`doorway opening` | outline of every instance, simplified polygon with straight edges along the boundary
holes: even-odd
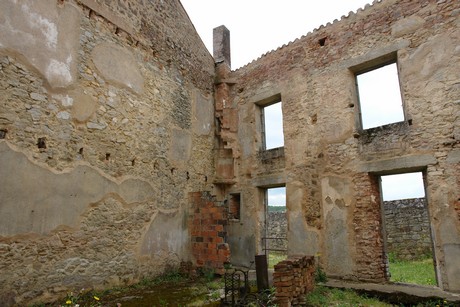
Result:
[[[423,172],[415,172],[381,176],[382,210],[384,225],[385,254],[387,261],[387,275],[390,281],[395,282],[424,285],[437,285],[431,228],[424,186]]]
[[[287,258],[287,226],[286,203],[286,187],[281,187],[269,188],[265,189],[265,227],[263,241],[263,248],[266,254],[269,268],[273,268],[277,263]]]

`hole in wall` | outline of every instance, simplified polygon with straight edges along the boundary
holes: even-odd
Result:
[[[233,193],[235,194],[230,194],[229,197],[228,201],[226,200],[225,202],[228,207],[228,218],[234,220],[239,220],[240,218],[241,198],[241,197],[240,193]]]
[[[133,158],[131,161],[131,165],[134,166],[135,166],[135,160],[137,159]]]
[[[106,153],[105,158],[105,159],[107,162],[110,158],[110,153]]]
[[[316,124],[317,122],[317,114],[315,114],[311,116],[311,120],[312,124]]]
[[[412,125],[412,119],[409,119],[408,122],[409,125]]]
[[[38,148],[40,149],[44,149],[48,148],[46,146],[46,138],[44,137],[40,138],[38,138],[37,143]]]
[[[189,180],[190,178],[188,170],[186,173],[186,179]]]
[[[78,153],[81,155],[83,155],[83,147],[79,149]]]
[[[348,107],[353,108],[354,107],[354,103],[350,103],[349,102]]]
[[[0,139],[5,139],[7,132],[7,130],[5,129],[0,129]]]
[[[175,168],[171,168],[170,170],[171,174],[174,174],[175,170]]]
[[[204,176],[204,181],[207,182],[208,178],[207,176]]]
[[[322,38],[318,40],[318,44],[321,46],[325,46],[327,37],[323,37],[325,38]]]

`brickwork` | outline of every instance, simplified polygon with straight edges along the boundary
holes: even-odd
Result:
[[[222,202],[218,202],[207,192],[195,192],[190,194],[192,213],[190,217],[190,227],[192,247],[192,254],[196,260],[196,264],[198,268],[206,268],[213,269],[218,274],[222,275],[224,272],[224,264],[229,262],[230,258],[230,250],[226,240],[227,234],[226,230],[227,222],[227,209]]]
[[[281,307],[298,306],[306,306],[305,295],[314,289],[314,283],[315,261],[313,256],[292,256],[287,259],[282,261],[275,265],[273,276],[273,284],[275,288],[276,304]]]
[[[356,258],[358,275],[360,279],[371,281],[384,281],[386,272],[385,262],[383,256],[384,252],[383,245],[381,222],[381,214],[379,201],[380,197],[378,177],[367,174],[359,174],[354,177],[356,187],[356,204],[354,210],[353,228],[356,242]]]

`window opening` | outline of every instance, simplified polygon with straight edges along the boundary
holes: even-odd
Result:
[[[277,187],[275,188],[269,188],[265,190],[265,203],[266,205],[265,210],[266,214],[265,221],[265,228],[264,247],[267,258],[269,268],[273,268],[277,263],[287,258],[287,226],[286,203],[286,187]]]
[[[406,173],[394,175],[381,176],[381,190],[383,197],[382,211],[384,223],[385,243],[385,252],[388,263],[388,269],[387,274],[392,282],[406,283],[424,285],[437,285],[433,247],[430,222],[427,207],[427,201],[425,197],[423,175],[420,171],[416,173]]]
[[[232,220],[240,220],[241,201],[241,197],[240,193],[233,193],[235,194],[230,194],[228,202],[228,211],[229,219]]]
[[[385,66],[356,75],[357,84],[360,106],[362,128],[367,129],[397,122],[404,121],[404,114],[396,62]]]
[[[283,120],[282,113],[282,105],[281,101],[262,107],[261,114],[262,112],[262,121],[263,123],[262,132],[264,148],[266,150],[284,146]]]

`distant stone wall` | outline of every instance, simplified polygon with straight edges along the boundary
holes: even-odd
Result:
[[[384,202],[385,225],[387,240],[387,252],[395,254],[399,259],[411,260],[419,258],[424,255],[428,255],[432,253],[432,248],[430,230],[430,226],[425,198],[417,198],[415,199],[409,199],[390,201]]]
[[[268,226],[267,233],[268,237],[273,238],[286,238],[287,234],[287,221],[286,212],[268,212]],[[271,239],[267,242],[269,242],[269,248],[278,249],[282,249],[287,250],[287,239]]]

